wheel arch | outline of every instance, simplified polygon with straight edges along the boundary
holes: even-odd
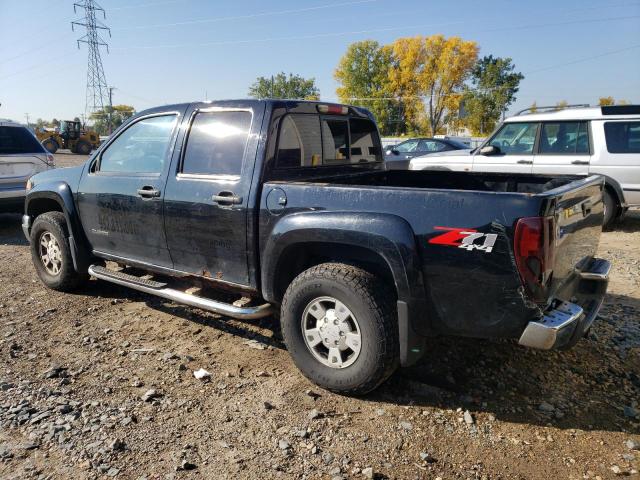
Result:
[[[79,219],[71,189],[67,183],[63,182],[37,184],[32,191],[28,192],[25,202],[25,213],[32,220],[38,216],[49,211],[63,212],[66,221],[73,260],[75,270],[80,273],[86,272],[90,263],[90,249]]]
[[[337,261],[362,267],[367,265],[378,273],[392,280],[399,299],[409,298],[417,295],[424,296],[424,291],[419,258],[412,229],[406,220],[394,215],[350,212],[305,212],[284,217],[273,229],[262,252],[261,286],[263,295],[267,300],[278,303],[284,292],[280,275],[294,276],[312,265],[326,261]]]

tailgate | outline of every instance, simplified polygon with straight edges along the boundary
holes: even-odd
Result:
[[[38,157],[29,155],[2,155],[0,158],[0,185],[8,185],[23,184],[33,175],[38,172],[43,163]]]
[[[571,279],[576,269],[586,265],[596,254],[601,233],[604,214],[604,206],[602,200],[602,191],[604,187],[604,178],[600,176],[591,176],[584,179],[574,181],[563,186],[541,194],[550,201],[546,204],[547,212],[543,214],[555,217],[555,252],[553,266],[553,275],[549,289],[550,299],[562,287],[565,282]]]

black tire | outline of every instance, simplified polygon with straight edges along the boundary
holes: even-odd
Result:
[[[54,140],[49,138],[49,139],[44,140],[42,143],[43,147],[50,153],[55,154],[59,147],[57,142]]]
[[[68,237],[65,215],[60,212],[48,212],[37,217],[32,227],[30,237],[30,247],[33,263],[37,273],[42,282],[51,289],[66,292],[75,290],[89,279],[88,274],[80,274],[74,269]],[[41,256],[41,240],[49,234],[57,243],[55,256],[59,261],[58,273],[53,273],[51,267],[47,267]]]
[[[368,272],[356,267],[337,263],[325,263],[313,267],[303,272],[295,278],[289,286],[283,298],[281,309],[281,327],[284,341],[296,365],[307,378],[322,387],[335,392],[357,395],[368,393],[385,381],[399,366],[399,351],[396,306],[394,295],[377,277]],[[322,297],[331,297],[343,303],[354,315],[357,320],[361,334],[361,348],[354,362],[343,368],[335,368],[321,363],[311,352],[305,341],[302,328],[303,314],[308,305]]]
[[[76,145],[74,151],[74,153],[84,155],[89,155],[91,152],[92,148],[91,144],[85,141],[78,141]]]
[[[603,229],[607,231],[612,230],[614,226],[617,219],[618,213],[618,205],[616,200],[612,193],[606,188],[603,193],[604,212]]]

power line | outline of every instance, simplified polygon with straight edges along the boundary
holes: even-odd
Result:
[[[258,43],[262,43],[274,41],[282,41],[303,40],[361,34],[376,33],[414,28],[425,28],[442,26],[463,23],[468,23],[461,21],[436,24],[426,24],[410,25],[353,31],[331,32],[298,36],[278,37],[271,37],[260,39],[232,40],[200,43],[138,46],[116,47],[117,50],[141,50],[171,48],[189,48],[219,46]],[[492,29],[480,30],[480,32],[488,32],[508,30],[517,30],[555,26],[562,26],[571,24],[592,23],[597,23],[610,21],[635,19],[640,18],[640,15],[632,16],[613,17],[598,19],[575,20],[563,22],[558,22],[543,24],[532,24]]]
[[[256,18],[261,17],[282,15],[296,13],[301,13],[311,11],[315,11],[323,9],[341,7],[375,2],[379,0],[358,0],[346,2],[330,4],[303,8],[277,11],[270,11],[251,14],[203,19],[161,24],[143,25],[127,28],[116,29],[119,30],[132,30],[158,28],[179,26],[201,24],[242,19]]]
[[[167,1],[162,1],[143,4],[131,5],[120,7],[116,7],[109,9],[112,11],[116,11],[132,9],[139,8],[144,8],[163,5],[170,4],[181,3],[185,0],[165,0]]]

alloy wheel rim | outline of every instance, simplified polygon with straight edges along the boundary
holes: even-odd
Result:
[[[320,361],[324,365],[335,369],[345,368],[353,364],[357,359],[360,353],[362,344],[361,330],[356,318],[346,305],[335,298],[326,296],[317,298],[309,302],[302,315],[301,324],[302,333],[305,344],[316,360]]]
[[[56,276],[60,273],[62,265],[62,255],[59,244],[55,236],[47,231],[40,236],[39,247],[39,253],[40,259],[46,271],[51,275]]]

